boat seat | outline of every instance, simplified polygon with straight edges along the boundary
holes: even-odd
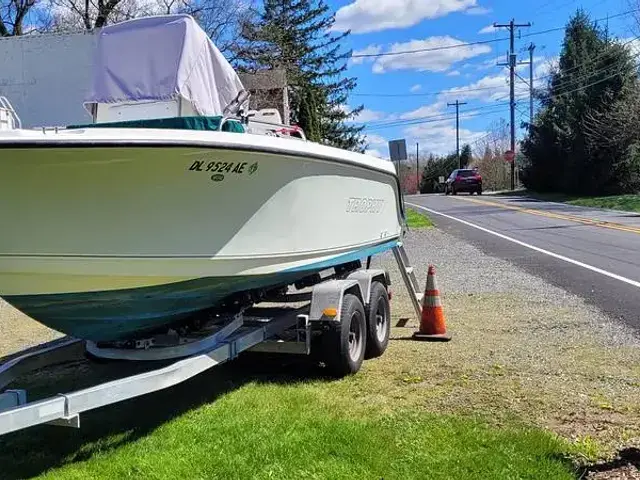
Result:
[[[193,130],[218,131],[223,117],[221,116],[192,116],[188,117],[175,117],[132,120],[111,122],[84,124],[70,125],[65,128],[69,129],[100,128],[136,128],[159,129],[176,129]],[[236,120],[227,119],[222,127],[222,131],[236,133],[245,133],[245,129],[241,122]]]

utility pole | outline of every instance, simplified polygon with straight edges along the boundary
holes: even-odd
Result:
[[[464,104],[465,106],[466,102],[460,102],[456,99],[455,103],[447,103],[447,106],[455,106],[456,108],[456,149],[458,161],[458,164],[459,168],[462,168],[461,163],[459,144],[459,106]]]
[[[528,48],[529,54],[529,78],[530,100],[530,124],[534,123],[533,122],[534,111],[533,98],[534,94],[533,73],[533,53],[535,49],[535,44],[531,43]]]
[[[421,193],[420,190],[419,169],[419,144],[420,143],[416,142],[416,178],[417,194]]]
[[[531,26],[530,22],[523,24],[516,24],[514,20],[512,19],[509,24],[493,24],[494,28],[503,27],[509,28],[510,34],[510,48],[508,61],[508,65],[510,69],[510,124],[511,136],[510,149],[515,155],[515,77],[516,55],[514,48],[514,32],[516,27],[527,27]],[[511,189],[515,190],[515,157],[511,163]]]

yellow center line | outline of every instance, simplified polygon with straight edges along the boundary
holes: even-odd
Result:
[[[545,217],[570,221],[587,225],[640,234],[640,227],[636,227],[612,222],[598,220],[588,219],[571,215],[554,213],[542,210],[509,205],[491,201],[456,196],[450,198],[454,198],[483,205],[491,206]]]

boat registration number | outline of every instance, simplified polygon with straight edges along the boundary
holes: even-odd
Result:
[[[217,181],[224,179],[224,175],[219,174],[229,173],[239,175],[245,174],[252,175],[258,170],[258,163],[256,162],[248,166],[248,162],[223,162],[219,161],[215,162],[214,161],[208,162],[201,160],[197,160],[192,163],[188,169],[190,171],[206,172],[218,174],[211,177],[212,180]]]

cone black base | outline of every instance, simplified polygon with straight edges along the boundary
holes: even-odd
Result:
[[[451,336],[448,334],[424,334],[419,332],[415,332],[412,337],[413,339],[423,341],[434,341],[445,342],[451,340]]]

